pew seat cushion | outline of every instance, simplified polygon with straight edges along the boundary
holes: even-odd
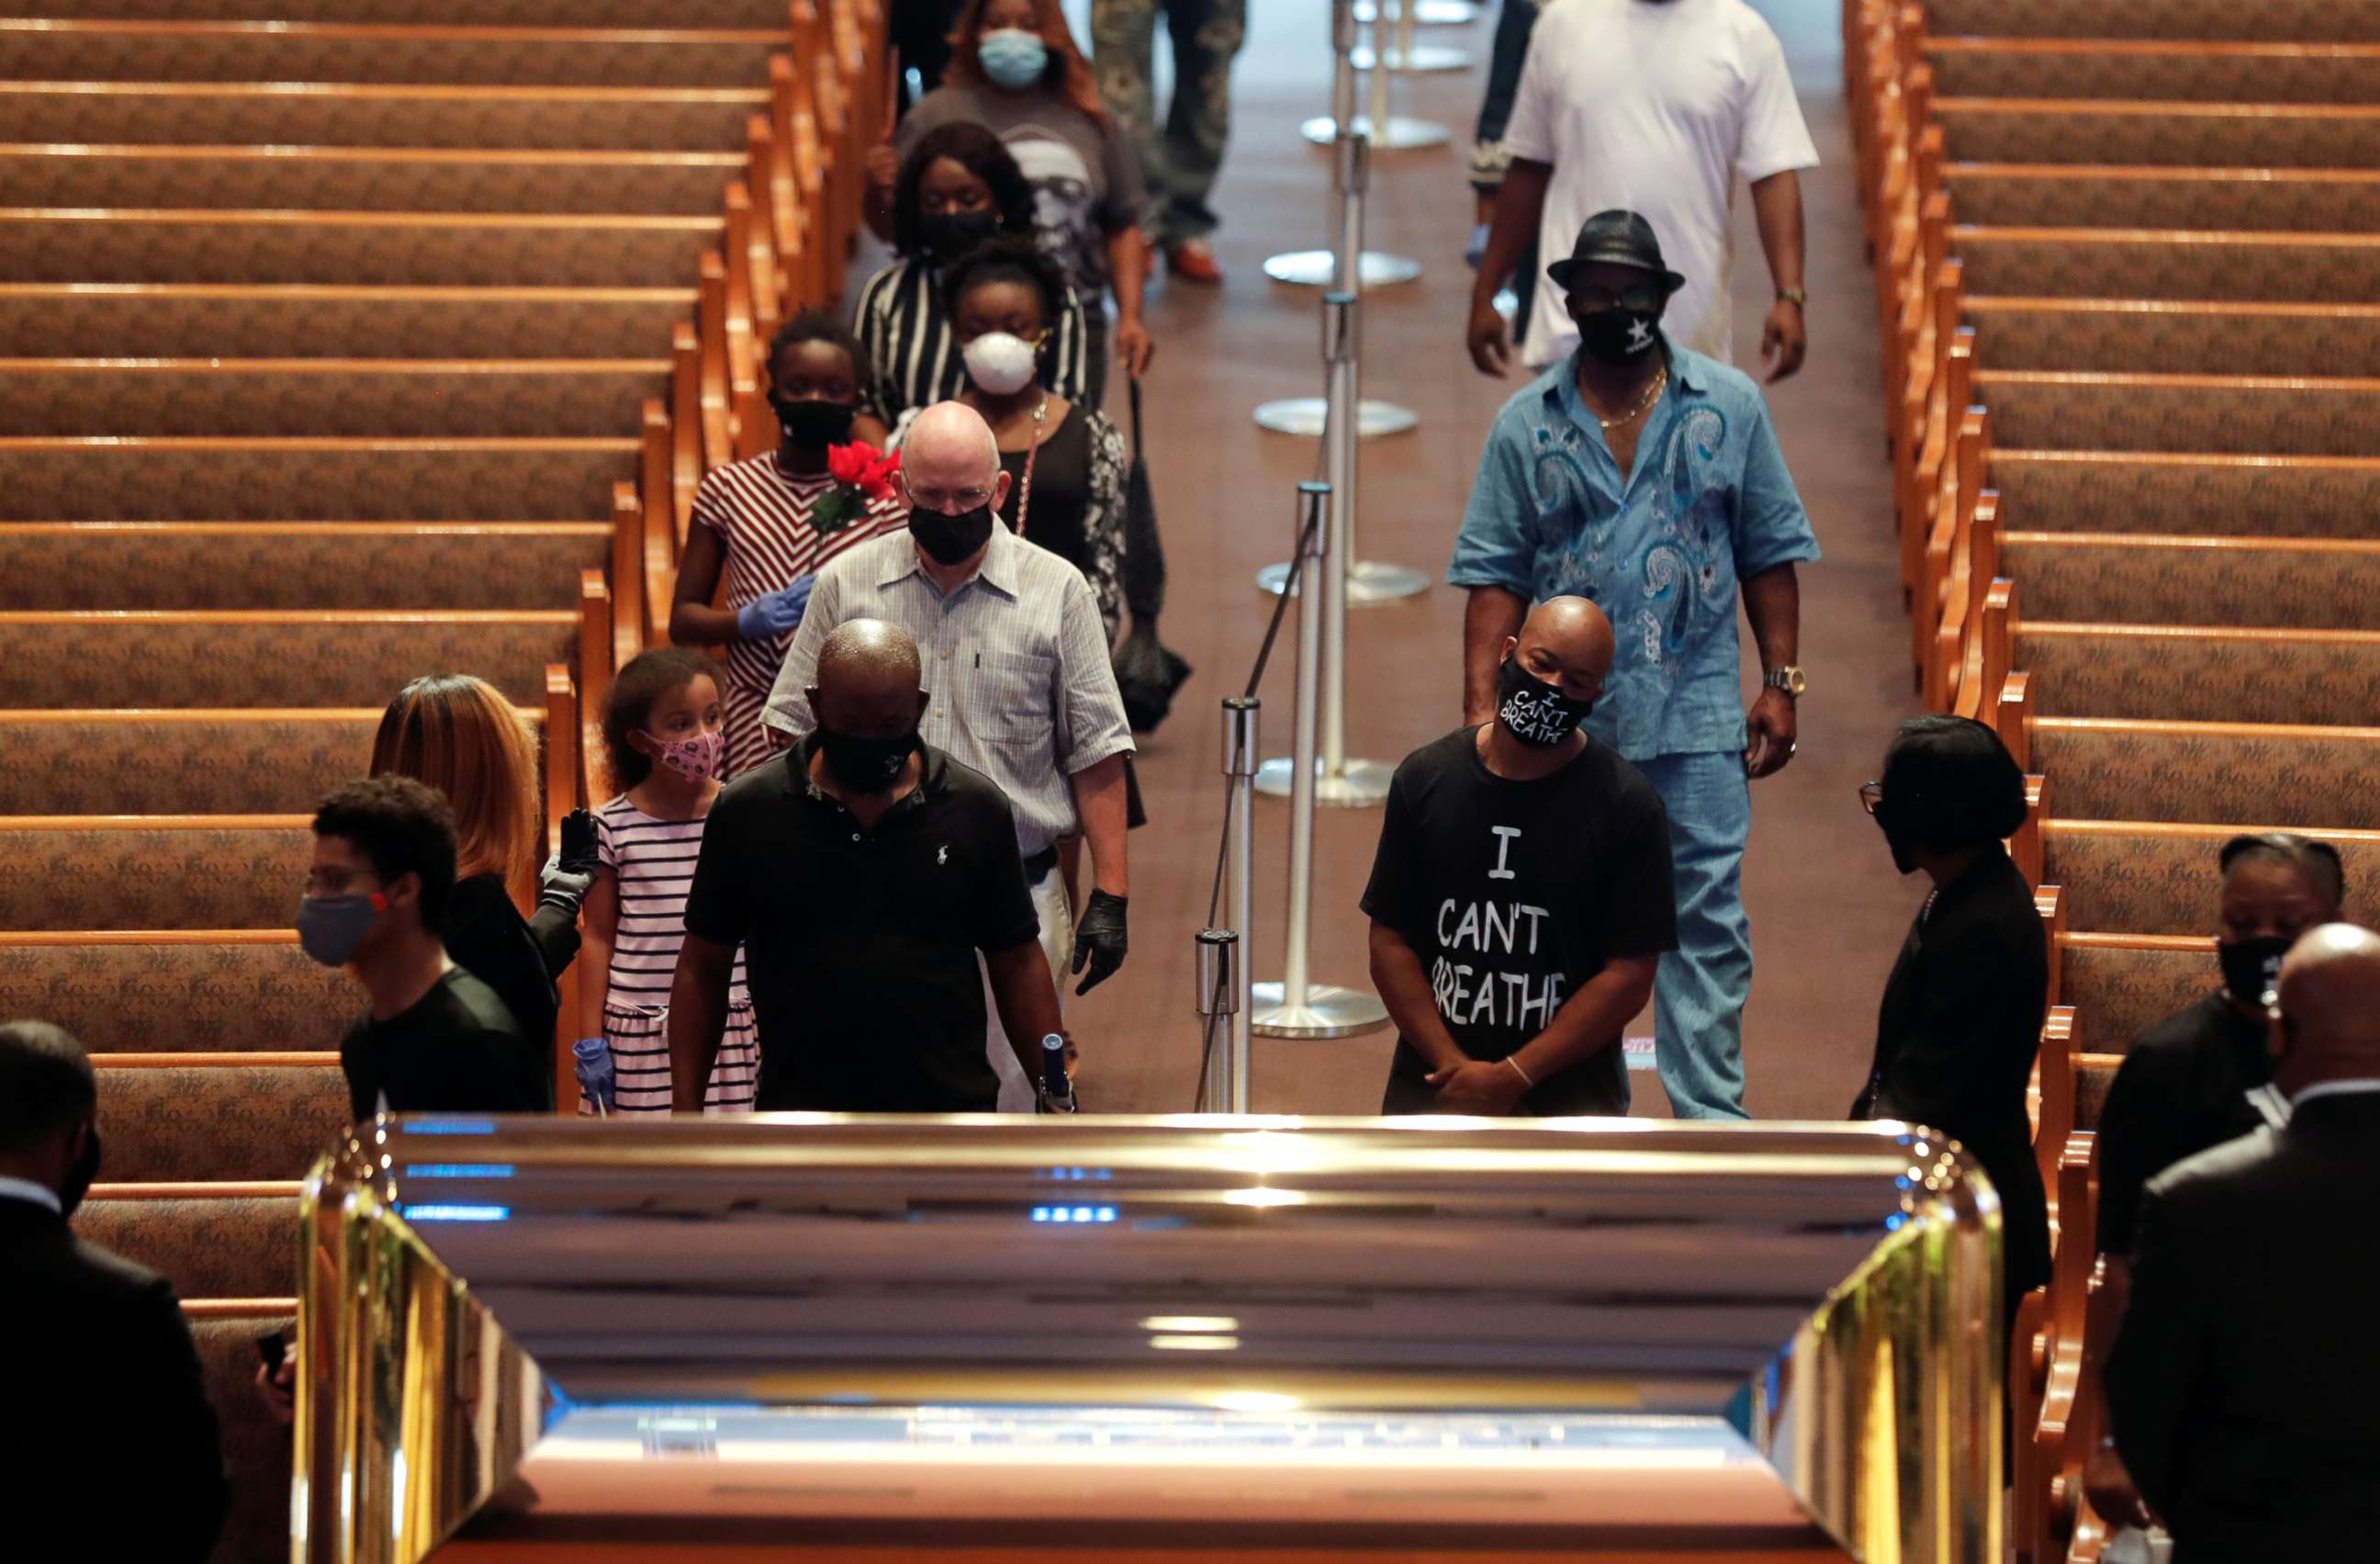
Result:
[[[77,1211],[73,1224],[79,1237],[166,1276],[183,1300],[277,1297],[295,1292],[298,1238],[298,1204],[295,1196],[193,1194],[157,1198],[91,1198]]]
[[[98,1055],[99,1120],[110,1178],[129,1182],[298,1179],[349,1121],[345,1078],[335,1062],[300,1065],[118,1066]]]
[[[313,962],[286,934],[250,935],[198,933],[185,942],[152,935],[129,941],[42,935],[23,941],[0,939],[0,1015],[42,1017],[68,1029],[93,1053],[333,1051],[359,1008],[357,989],[346,972]]]

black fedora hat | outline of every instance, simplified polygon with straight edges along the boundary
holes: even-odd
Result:
[[[1593,264],[1613,264],[1648,272],[1661,278],[1672,294],[1685,286],[1686,278],[1666,267],[1657,236],[1648,221],[1635,212],[1615,209],[1596,214],[1583,225],[1570,258],[1548,264],[1546,274],[1558,287],[1568,292],[1572,275],[1579,267]]]

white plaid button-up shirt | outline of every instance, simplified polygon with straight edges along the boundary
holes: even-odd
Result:
[[[906,530],[891,532],[845,552],[820,571],[806,612],[762,714],[765,726],[796,740],[815,726],[807,698],[825,639],[839,624],[874,617],[905,628],[917,642],[929,701],[920,731],[925,741],[989,776],[1007,794],[1014,811],[1022,856],[1032,857],[1078,828],[1069,777],[1109,757],[1135,750],[1093,590],[1075,565],[999,526],[978,572],[945,598],[923,568],[917,545]]]

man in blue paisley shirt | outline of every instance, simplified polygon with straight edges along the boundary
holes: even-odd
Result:
[[[1531,604],[1571,593],[1591,599],[1608,615],[1619,640],[1616,664],[1587,728],[1654,782],[1668,809],[1678,906],[1678,949],[1659,958],[1655,992],[1658,1061],[1665,1090],[1680,1118],[1743,1118],[1741,1034],[1753,963],[1739,874],[1750,824],[1749,782],[1781,770],[1794,751],[1799,694],[1797,565],[1820,555],[1759,391],[1745,374],[1672,342],[1658,325],[1669,299],[1686,281],[1664,264],[1657,235],[1640,214],[1612,210],[1588,219],[1570,257],[1548,268],[1582,335],[1579,349],[1508,401],[1489,435],[1453,555],[1449,581],[1470,590],[1464,633],[1464,717],[1475,724],[1493,718],[1499,656]],[[1765,683],[1747,712],[1742,699],[1736,604],[1740,593],[1762,662]]]

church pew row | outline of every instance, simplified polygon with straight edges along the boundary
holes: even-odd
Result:
[[[700,256],[722,243],[719,217],[592,214],[382,213],[39,208],[0,208],[0,280],[31,283],[202,283],[263,285],[654,287],[679,286],[696,275]]]
[[[2299,828],[2380,826],[2380,727],[2295,727],[2259,724],[2125,721],[2035,716],[2024,725],[2023,764],[2054,779],[2058,813],[2086,820],[2181,820]]]
[[[1947,37],[1937,31],[1925,43],[1924,58],[1932,67],[1934,91],[1945,97],[2366,104],[2380,101],[2380,43],[2359,44],[2102,38]]]
[[[441,360],[476,359],[648,359],[669,350],[674,327],[697,317],[697,287],[503,287],[322,285],[171,284],[0,284],[0,354],[56,359],[108,357],[137,342],[147,355],[172,358],[346,358]]]
[[[22,567],[0,583],[0,610],[322,610],[385,608],[394,601],[431,601],[450,610],[531,610],[571,598],[586,569],[602,568],[613,551],[613,528],[598,522],[211,522],[0,523],[0,549]]]
[[[2149,531],[2210,535],[2355,539],[2380,536],[2380,458],[2019,448],[1997,443],[1985,462],[1985,483],[1998,494],[2001,514],[2072,532],[2138,532]]]
[[[0,932],[0,1014],[40,1017],[65,1026],[95,1053],[269,1053],[332,1051],[358,1008],[352,980],[341,970],[323,968],[303,953],[291,928],[255,929],[54,930]],[[285,925],[294,912],[298,887],[287,885],[278,916]],[[336,778],[343,783],[362,773],[358,764]]]
[[[674,151],[713,153],[744,145],[749,117],[771,111],[771,96],[760,77],[725,86],[692,88],[546,87],[284,81],[237,82],[39,80],[0,80],[0,139],[13,144],[260,146],[322,148]]]
[[[311,839],[306,813],[304,814],[0,816],[0,859],[12,868],[0,881],[0,931],[285,929],[290,926],[310,860]]]
[[[1949,230],[1950,250],[1963,262],[1963,286],[1972,293],[2096,298],[2143,296],[2181,300],[2287,300],[2305,302],[2366,303],[2380,294],[2380,233],[2281,234],[2216,230],[2178,232],[2121,228],[2025,226],[1995,227],[1960,222]]]
[[[97,1121],[111,1177],[129,1182],[298,1179],[348,1119],[346,1087],[335,1052],[94,1055],[99,1098]]]
[[[2325,358],[2301,366],[2315,374],[2271,375],[1981,369],[1972,376],[1972,400],[1990,409],[1995,447],[2255,455],[2369,455],[2374,429],[2380,426],[2380,378],[2336,377]]]
[[[346,359],[247,360],[212,356],[201,359],[0,359],[0,425],[18,436],[136,435],[180,437],[610,437],[638,427],[646,400],[667,397],[668,359],[387,360]]]
[[[259,1362],[256,1338],[278,1329],[293,1333],[297,1306],[294,1296],[264,1299],[185,1301],[184,1305],[222,1432],[231,1495],[230,1509],[210,1564],[258,1564],[288,1557],[292,1458],[290,1432],[273,1419],[252,1383]]]
[[[128,813],[309,813],[329,788],[362,774],[382,714],[378,707],[200,710],[0,710],[0,816]],[[519,715],[541,734],[545,713],[523,706]],[[0,1013],[26,1013],[0,1000]]]
[[[322,437],[143,438],[0,437],[0,466],[10,481],[0,488],[0,520],[365,520],[429,521],[607,519],[613,515],[615,486],[638,478],[643,446],[635,438],[326,438]]]
[[[582,628],[577,610],[208,611],[0,613],[0,709],[320,707],[379,707],[408,681],[426,673],[462,671],[483,677],[518,705],[544,702],[549,666],[576,659]]]
[[[2172,534],[2009,531],[2000,538],[2000,571],[2023,583],[2026,612],[2046,620],[2167,625],[2195,620],[2207,624],[2314,629],[2380,624],[2380,539],[2279,539]]]
[[[2380,106],[2216,103],[2126,102],[2047,98],[1940,98],[1934,99],[1934,116],[1943,128],[1946,156],[1960,163],[2069,164],[2371,169],[2380,167]]]
[[[2248,32],[2264,41],[2380,43],[2380,13],[2365,0],[2263,0],[2247,11],[2234,0],[1926,0],[1930,28],[1937,35],[2234,41]]]
[[[2089,373],[2298,374],[2317,367],[2325,376],[2380,376],[2380,305],[1980,296],[1969,294],[1961,300],[1965,323],[1974,327],[1974,364],[1981,371],[2026,370]]]
[[[0,18],[0,55],[18,79],[62,81],[157,81],[417,83],[633,87],[745,87],[766,79],[768,55],[789,44],[786,30],[611,30],[578,28],[424,27],[261,21],[78,20]]]
[[[2029,703],[2048,715],[2180,721],[2362,726],[2380,709],[2380,630],[2313,629],[2049,622],[2021,619],[2012,633],[2010,666],[2026,674]]]
[[[2104,933],[2135,935],[2199,935],[2211,928],[2217,898],[2217,857],[2221,844],[2244,827],[2232,824],[2163,824],[2052,818],[2042,827],[2043,883],[2060,886],[2070,928]],[[2380,876],[2380,830],[2312,827],[2308,831],[2339,849],[2350,886],[2370,886]]]
[[[2110,167],[2095,165],[1956,163],[1942,171],[1959,221],[1991,226],[2109,226],[2162,229],[2287,231],[2354,231],[2371,227],[2380,197],[2380,170],[2322,168],[2174,167]]]
[[[165,209],[242,209],[475,213],[622,213],[712,217],[718,210],[723,185],[746,177],[747,157],[735,152],[377,148],[210,145],[67,145],[0,144],[0,187],[13,206],[30,207]]]
[[[165,1276],[183,1300],[285,1297],[297,1289],[298,1184],[290,1181],[138,1183],[111,1181],[95,1184],[73,1220],[77,1236]]]
[[[2067,935],[2062,944],[2059,1001],[2086,1018],[2097,1048],[2121,1054],[2147,1029],[2205,996],[2219,984],[2213,935],[2129,935],[2080,931]],[[2216,922],[2216,875],[2209,861],[2204,925],[2211,930]]]
[[[40,14],[59,19],[254,20],[420,26],[645,28],[664,13],[673,26],[690,29],[783,29],[789,19],[787,0],[671,0],[665,13],[658,12],[650,0],[38,0]]]

